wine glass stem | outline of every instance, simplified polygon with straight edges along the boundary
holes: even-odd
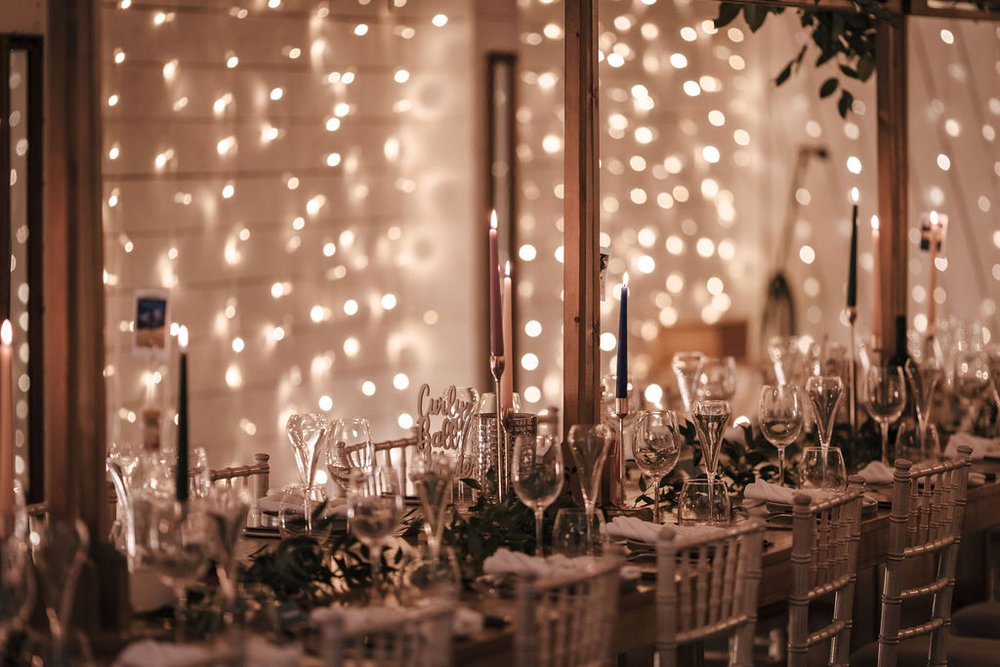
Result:
[[[593,541],[592,528],[595,510],[595,503],[592,501],[586,501],[585,504],[586,526],[586,533],[587,545],[586,552],[588,555],[592,555],[594,551],[593,546]]]
[[[889,465],[888,434],[888,428],[889,426],[888,421],[883,419],[884,420],[880,420],[881,442],[881,460],[884,465]]]
[[[382,546],[380,542],[372,545],[369,549],[371,561],[372,580],[371,599],[373,602],[379,600],[379,586],[381,574]]]
[[[706,469],[706,475],[708,483],[708,500],[710,516],[714,517],[715,511],[715,501],[714,497],[715,489],[714,487],[715,471]]]
[[[535,521],[536,553],[536,556],[540,557],[544,557],[543,542],[543,518],[544,508],[539,506],[534,509]]]
[[[188,598],[186,586],[180,585],[175,590],[175,595],[177,599],[177,606],[175,612],[175,640],[180,643],[186,642],[188,634]]]
[[[780,486],[784,487],[785,483],[785,477],[784,473],[785,469],[784,463],[785,455],[785,446],[777,446],[778,454],[779,485]]]
[[[654,498],[653,513],[654,523],[658,525],[660,522],[660,479],[655,476],[653,480],[654,484]]]

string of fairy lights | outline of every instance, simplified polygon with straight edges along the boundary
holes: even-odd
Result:
[[[391,437],[412,425],[412,388],[421,382],[462,384],[483,376],[470,343],[479,306],[469,250],[481,237],[471,193],[476,171],[474,78],[479,70],[455,54],[473,54],[472,9],[460,0],[365,1],[266,0],[192,8],[193,4],[121,0],[105,5],[105,155],[109,410],[118,435],[130,433],[150,392],[169,409],[170,362],[154,365],[131,354],[134,289],[155,288],[171,293],[173,315],[192,331],[193,394],[205,408],[193,426],[235,460],[276,447],[287,414],[301,409],[370,416],[379,437]],[[692,320],[707,324],[756,319],[787,199],[795,150],[803,145],[828,147],[831,159],[814,165],[791,195],[797,206],[787,269],[802,305],[802,327],[846,338],[842,317],[851,188],[859,188],[866,223],[875,209],[873,89],[857,88],[854,115],[846,122],[814,94],[825,73],[806,71],[776,91],[769,82],[790,54],[774,45],[799,40],[792,22],[769,21],[764,34],[754,36],[739,22],[717,32],[710,22],[717,6],[690,0],[618,0],[601,4],[602,245],[610,249],[601,349],[609,362],[615,346],[616,285],[627,269],[634,278],[631,335],[650,347],[664,329]],[[518,1],[518,162],[517,388],[530,411],[562,403],[562,4],[557,0]],[[967,148],[934,144],[935,174],[916,166],[922,208],[950,206],[951,185],[940,176],[958,168]],[[651,401],[661,400],[665,389],[652,356],[638,346],[631,370]],[[977,35],[965,24],[927,32],[934,53]],[[952,141],[963,109],[945,107],[931,119]],[[989,249],[992,280],[1000,280],[1000,232],[977,245]],[[922,330],[919,254],[913,252],[915,327]],[[978,114],[1000,114],[1000,93],[986,87]],[[864,239],[859,260],[865,277],[873,268],[870,244]],[[944,302],[952,268],[946,266],[940,301]],[[979,295],[983,316],[991,315],[988,295]],[[945,57],[943,77],[957,78]]]

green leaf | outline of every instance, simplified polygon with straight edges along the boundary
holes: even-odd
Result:
[[[752,32],[757,32],[764,22],[768,12],[768,8],[758,5],[744,5],[743,10],[744,16]]]
[[[778,86],[782,85],[790,76],[792,72],[793,63],[794,61],[788,63],[784,69],[778,75],[775,80],[775,85]]]
[[[837,88],[839,84],[837,79],[831,77],[824,82],[820,88],[820,97],[825,98],[829,96],[834,93]]]
[[[741,5],[733,3],[724,2],[720,4],[718,16],[714,20],[714,25],[716,29],[722,28],[732,22],[739,14],[741,10]]]
[[[838,110],[841,117],[846,118],[849,111],[851,110],[854,99],[853,94],[846,90],[843,90],[838,103]]]
[[[876,61],[874,56],[869,52],[864,55],[858,62],[857,69],[858,78],[862,81],[867,81],[871,76],[875,69]]]
[[[478,491],[482,491],[482,487],[478,481],[472,478],[461,478],[460,481],[467,486],[474,489]]]
[[[851,78],[858,79],[859,75],[856,70],[846,65],[840,65],[839,68],[843,74]]]

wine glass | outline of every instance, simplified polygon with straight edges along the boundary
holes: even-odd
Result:
[[[729,496],[725,484],[722,480],[688,479],[684,483],[677,502],[677,521],[679,525],[697,525],[701,524],[716,525],[724,525],[729,523],[731,509]]]
[[[806,447],[803,451],[800,466],[800,488],[805,489],[820,489],[838,492],[847,489],[847,473],[841,449],[837,447]]]
[[[553,526],[552,543],[552,552],[569,557],[575,557],[593,554],[601,542],[603,534],[601,528],[605,522],[600,509],[590,513],[585,510],[577,508],[563,508],[558,510]]]
[[[78,583],[89,552],[90,538],[86,525],[80,520],[71,521],[50,517],[31,538],[32,555],[38,578],[52,640],[51,644],[52,656],[51,664],[58,666],[74,664],[67,654],[67,645],[75,604]]]
[[[736,393],[736,364],[732,355],[720,358],[704,358],[696,374],[695,393],[698,400],[708,400],[713,399],[730,401]]]
[[[554,436],[548,435],[528,436],[515,436],[511,476],[515,492],[522,503],[533,510],[535,518],[536,556],[543,557],[542,527],[544,510],[558,497],[563,485],[563,464],[561,442]]]
[[[600,486],[601,473],[607,456],[616,436],[614,430],[606,424],[578,424],[571,427],[568,434],[568,444],[576,465],[588,521],[588,531],[593,518]]]
[[[315,489],[314,483],[317,466],[331,432],[331,424],[326,417],[318,414],[298,413],[290,416],[286,426],[287,436],[293,448],[296,463],[302,484],[307,496],[312,497]]]
[[[800,336],[774,336],[768,343],[768,356],[772,363],[776,379],[778,384],[798,384],[805,366],[805,357],[802,346],[805,341]]]
[[[424,527],[427,538],[428,548],[432,562],[438,562],[440,558],[440,549],[444,526],[444,518],[455,473],[455,460],[442,453],[432,451],[428,448],[417,455],[411,466],[410,479],[414,486],[425,518]]]
[[[229,480],[229,485],[209,487],[203,501],[211,538],[212,556],[224,599],[225,607],[222,615],[227,626],[231,624],[237,609],[236,560],[236,545],[245,522],[251,503],[251,498],[248,488],[240,482],[233,484],[233,480]]]
[[[816,420],[820,446],[825,449],[830,446],[838,406],[843,393],[843,382],[839,376],[811,376],[806,382],[806,389]]]
[[[766,385],[762,388],[759,407],[759,415],[761,430],[764,436],[778,451],[779,484],[784,487],[785,459],[785,448],[797,440],[803,429],[803,406],[797,387],[793,385]]]
[[[207,571],[211,552],[210,536],[205,515],[197,503],[179,503],[172,500],[149,503],[152,515],[149,522],[150,531],[148,549],[148,560],[165,585],[172,589],[178,603],[175,610],[176,640],[183,642],[187,638],[188,608],[188,588],[199,581]]]
[[[866,375],[866,394],[865,405],[872,418],[878,421],[880,426],[882,445],[882,453],[881,460],[883,464],[889,465],[888,435],[889,425],[900,417],[906,405],[906,386],[903,375],[903,370],[899,367],[874,366],[869,369]]]
[[[700,400],[695,403],[693,413],[694,423],[699,436],[699,441],[709,484],[706,490],[710,495],[714,493],[714,484],[724,433],[731,415],[731,407],[728,401],[720,400]]]
[[[695,387],[698,370],[704,357],[701,352],[678,352],[672,356],[671,366],[676,378],[679,392],[684,406],[685,413],[690,413],[695,393]]]
[[[675,414],[671,411],[643,411],[638,414],[633,442],[633,455],[637,465],[645,476],[652,481],[654,488],[654,504],[653,509],[654,523],[660,524],[660,486],[662,478],[669,474],[678,463],[682,442],[678,434]]]
[[[974,420],[980,404],[991,387],[989,360],[985,353],[978,351],[961,351],[956,354],[955,360],[953,386],[956,393],[967,407],[968,411],[966,419],[970,426]]]
[[[920,449],[924,458],[928,458],[931,452],[937,450],[930,447],[929,439],[931,426],[930,420],[934,391],[943,378],[943,370],[935,357],[929,355],[925,360],[919,363],[910,358],[906,360],[905,371],[914,404],[918,423],[918,437],[921,444]]]
[[[378,600],[383,543],[398,527],[403,514],[404,502],[398,479],[394,471],[389,468],[375,468],[366,472],[356,471],[352,476],[348,489],[348,517],[350,529],[357,539],[367,546],[369,550],[372,574],[372,600]]]

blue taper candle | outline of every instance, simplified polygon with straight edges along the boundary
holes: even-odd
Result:
[[[187,370],[187,357],[188,331],[185,326],[181,326],[178,333],[178,340],[180,352],[179,371],[177,450],[175,482],[176,500],[182,503],[187,502],[189,494],[188,421]]]
[[[853,202],[852,211],[852,232],[850,246],[849,271],[847,289],[847,308],[855,308],[857,303],[857,258],[858,224],[858,188],[852,188],[851,198]]]
[[[616,398],[627,398],[628,392],[628,353],[627,349],[628,335],[627,331],[628,289],[628,274],[627,271],[624,275],[620,299],[619,336],[618,335],[617,357]]]

